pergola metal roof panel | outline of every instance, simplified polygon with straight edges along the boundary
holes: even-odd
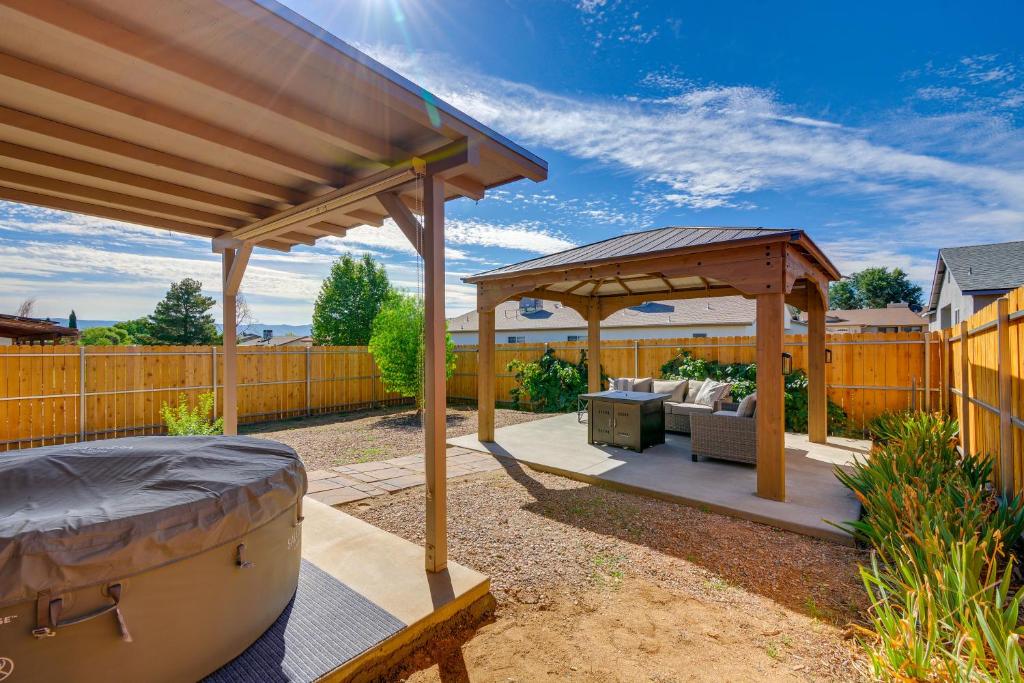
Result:
[[[0,198],[107,217],[181,232],[217,237],[370,176],[384,176],[402,164],[434,162],[455,144],[473,148],[472,161],[445,176],[446,197],[480,197],[488,189],[522,178],[541,180],[547,175],[547,163],[272,0],[170,0],[158,3],[133,0],[0,0]],[[391,212],[373,197],[352,202],[254,242],[283,249],[362,224],[377,224]],[[413,180],[387,188],[409,206],[418,206]]]
[[[642,254],[653,254],[713,244],[743,241],[768,236],[777,237],[788,233],[800,235],[801,230],[791,229],[751,228],[731,227],[726,228],[710,227],[665,227],[647,231],[628,234],[549,255],[524,261],[488,271],[466,278],[467,283],[490,279],[494,277],[564,266],[576,265],[598,261],[605,261]]]

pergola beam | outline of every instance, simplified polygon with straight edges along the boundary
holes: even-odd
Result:
[[[75,146],[81,146],[125,159],[171,170],[230,187],[277,202],[293,204],[308,199],[307,195],[296,190],[190,159],[140,145],[117,138],[76,127],[6,107],[0,106],[0,124],[16,128]]]
[[[137,59],[148,62],[180,77],[197,82],[255,106],[259,106],[313,130],[330,142],[372,161],[385,162],[407,157],[408,153],[383,140],[349,124],[344,124],[283,94],[277,89],[265,86],[221,65],[166,43],[158,50],[153,49],[154,44],[161,42],[158,37],[146,34],[137,29],[131,30],[96,16],[73,4],[59,0],[6,0],[7,5],[43,21],[58,26]]]
[[[332,185],[343,179],[338,171],[266,143],[207,122],[176,110],[101,86],[0,51],[0,71],[4,76],[53,93],[98,107],[117,114],[191,136],[246,155],[258,162],[275,166],[317,183]]]
[[[377,195],[377,199],[387,211],[419,255],[423,256],[423,228],[412,212],[397,194],[390,192],[384,192]]]

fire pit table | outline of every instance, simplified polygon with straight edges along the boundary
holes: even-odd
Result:
[[[647,447],[665,443],[664,401],[671,394],[610,390],[580,395],[580,399],[588,401],[588,443],[613,445],[641,452]]]

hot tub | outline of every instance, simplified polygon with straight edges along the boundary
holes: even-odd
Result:
[[[242,437],[138,437],[32,449],[0,455],[0,667],[11,671],[4,681],[195,681],[239,655],[275,621],[295,593],[300,563],[301,499],[307,487],[302,463],[291,448],[272,441]]]

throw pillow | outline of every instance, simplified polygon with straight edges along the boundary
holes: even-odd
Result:
[[[754,414],[756,406],[756,392],[747,396],[741,400],[737,408],[736,413],[738,417],[752,417]]]
[[[666,401],[678,403],[682,403],[685,397],[687,388],[687,380],[654,380],[652,384],[652,392],[666,394],[670,394]]]
[[[727,384],[708,379],[704,381],[695,399],[691,402],[699,405],[712,406],[719,399],[730,386]]]
[[[632,391],[633,387],[633,378],[618,378],[613,380],[612,381],[612,389],[619,391]]]

